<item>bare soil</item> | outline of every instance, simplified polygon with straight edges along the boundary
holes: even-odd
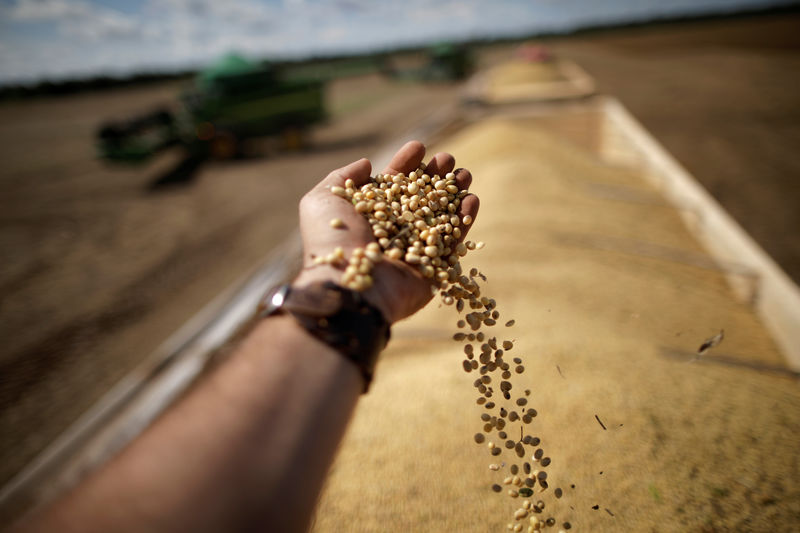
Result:
[[[0,269],[0,335],[4,346],[0,360],[0,482],[8,478],[206,303],[257,264],[297,226],[296,211],[300,196],[330,171],[359,158],[370,156],[389,140],[401,136],[455,96],[455,85],[423,86],[392,82],[377,76],[337,81],[329,89],[330,123],[314,131],[308,150],[295,153],[273,153],[235,161],[212,161],[200,167],[191,180],[155,189],[151,187],[184,157],[178,149],[138,168],[114,168],[94,158],[93,137],[96,126],[108,118],[131,116],[174,99],[179,87],[173,84],[0,106],[0,146],[3,169],[0,178],[0,246],[4,259]]]

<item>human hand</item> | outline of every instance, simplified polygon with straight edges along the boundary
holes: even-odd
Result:
[[[368,182],[371,174],[371,163],[366,159],[362,159],[332,172],[302,198],[300,205],[300,226],[303,243],[303,270],[294,283],[300,287],[316,281],[330,280],[340,284],[342,271],[330,265],[317,265],[312,261],[314,257],[327,255],[340,246],[348,257],[355,248],[364,247],[375,240],[369,223],[348,201],[331,193],[331,186],[343,186],[346,179],[351,178],[358,187]],[[432,297],[430,280],[426,279],[415,269],[401,261],[384,258],[373,269],[373,285],[363,293],[365,298],[378,308],[389,322],[393,323],[412,314],[423,307]],[[406,174],[418,168],[425,155],[425,146],[416,140],[405,144],[392,158],[384,173],[396,174],[401,172]],[[443,175],[454,170],[455,160],[451,154],[437,153],[426,166],[426,173]],[[462,218],[466,215],[476,217],[479,206],[478,198],[470,193],[462,199],[458,214]],[[467,169],[459,169],[455,174],[458,189],[467,190],[473,178]],[[329,222],[335,218],[343,220],[344,229],[333,229]],[[463,226],[461,240],[465,238],[470,226]]]

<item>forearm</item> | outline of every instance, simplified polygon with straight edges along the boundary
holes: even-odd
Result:
[[[232,357],[115,460],[43,517],[38,529],[88,531],[245,531],[249,530],[302,531],[308,526],[317,495],[363,385],[359,370],[337,352],[310,336],[288,316],[265,319],[251,332]]]
[[[336,350],[313,337],[292,318],[286,315],[261,321],[234,354],[111,463],[29,525],[36,531],[302,531],[307,527],[323,481],[364,383],[360,369]],[[340,281],[343,273],[334,267],[317,265],[314,260],[340,248],[349,254],[376,241],[368,219],[355,211],[351,203],[332,193],[333,187],[362,186],[369,182],[372,167],[365,158],[332,172],[302,198],[300,209],[305,268],[293,284],[298,287],[326,280]],[[336,338],[334,344],[359,360],[371,355],[370,351],[352,354],[351,350],[381,345],[386,332],[377,315],[357,302],[363,298],[391,324],[415,312],[431,299],[431,284],[417,268],[389,258],[381,258],[372,268],[372,283],[359,299],[347,299],[340,311],[316,325],[327,325],[345,335],[346,345]],[[398,175],[419,169],[426,150],[420,142],[411,141],[397,152],[383,172]],[[448,176],[456,161],[448,154],[436,154],[425,168],[433,176]],[[477,197],[459,194],[461,202],[455,215],[474,218],[478,209]],[[459,169],[452,184],[466,192],[472,179],[468,170]],[[368,327],[371,315],[376,323],[372,340],[352,321]],[[468,230],[466,226],[460,236],[462,242]]]

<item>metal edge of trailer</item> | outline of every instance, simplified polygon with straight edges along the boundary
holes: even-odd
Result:
[[[469,120],[479,120],[488,116],[525,117],[545,116],[556,112],[584,112],[592,110],[601,112],[604,128],[613,129],[625,137],[625,142],[634,153],[636,167],[642,172],[643,178],[649,180],[676,210],[687,228],[698,240],[725,277],[730,287],[740,299],[752,305],[774,339],[792,371],[800,371],[800,288],[704,188],[631,114],[618,99],[607,95],[588,95],[584,97],[559,100],[532,100],[528,102],[515,101],[496,104],[479,103]],[[468,103],[478,103],[474,98],[474,87],[470,87]]]
[[[609,124],[623,131],[632,145],[642,156],[644,176],[653,182],[676,208],[687,226],[717,262],[741,265],[757,277],[756,292],[752,294],[741,286],[741,277],[733,273],[727,277],[732,289],[742,298],[750,302],[784,354],[792,370],[800,370],[800,288],[780,267],[673,156],[636,120],[618,100],[604,95],[601,102],[605,117]]]

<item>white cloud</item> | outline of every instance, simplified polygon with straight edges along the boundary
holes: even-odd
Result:
[[[100,12],[92,12],[91,16],[65,20],[59,24],[61,29],[67,35],[97,42],[106,39],[128,38],[141,36],[144,32],[136,20],[109,10]]]
[[[275,3],[258,0],[147,0],[137,14],[130,15],[81,0],[18,0],[9,7],[16,23],[47,22],[53,25],[55,35],[48,42],[59,42],[58,64],[41,51],[45,43],[30,42],[18,49],[15,60],[0,59],[0,71],[7,77],[29,76],[36,72],[63,73],[71,68],[84,73],[87,69],[120,71],[170,65],[201,65],[226,52],[234,50],[256,57],[297,57],[306,54],[324,54],[419,44],[431,40],[468,38],[482,31],[491,32],[488,15],[493,11],[506,12],[511,8],[523,12],[529,9],[525,4],[511,0],[498,0],[487,13],[485,1],[477,0],[407,0],[403,3],[386,0],[285,0]],[[0,43],[4,40],[0,29]]]
[[[193,20],[198,21],[213,22],[228,21],[243,24],[271,19],[281,11],[256,0],[230,0],[221,2],[216,0],[149,0],[144,9],[144,13],[153,16],[165,16],[170,17],[177,16],[188,17]]]
[[[19,21],[38,21],[57,20],[64,17],[83,16],[87,11],[91,11],[91,6],[83,2],[68,0],[17,0],[8,10],[8,15],[11,19]]]
[[[81,0],[18,0],[7,9],[9,19],[20,23],[41,22],[53,22],[58,32],[66,37],[76,37],[96,42],[108,38],[112,39],[116,38],[137,36],[141,34],[141,27],[135,18],[115,10],[91,4]]]

